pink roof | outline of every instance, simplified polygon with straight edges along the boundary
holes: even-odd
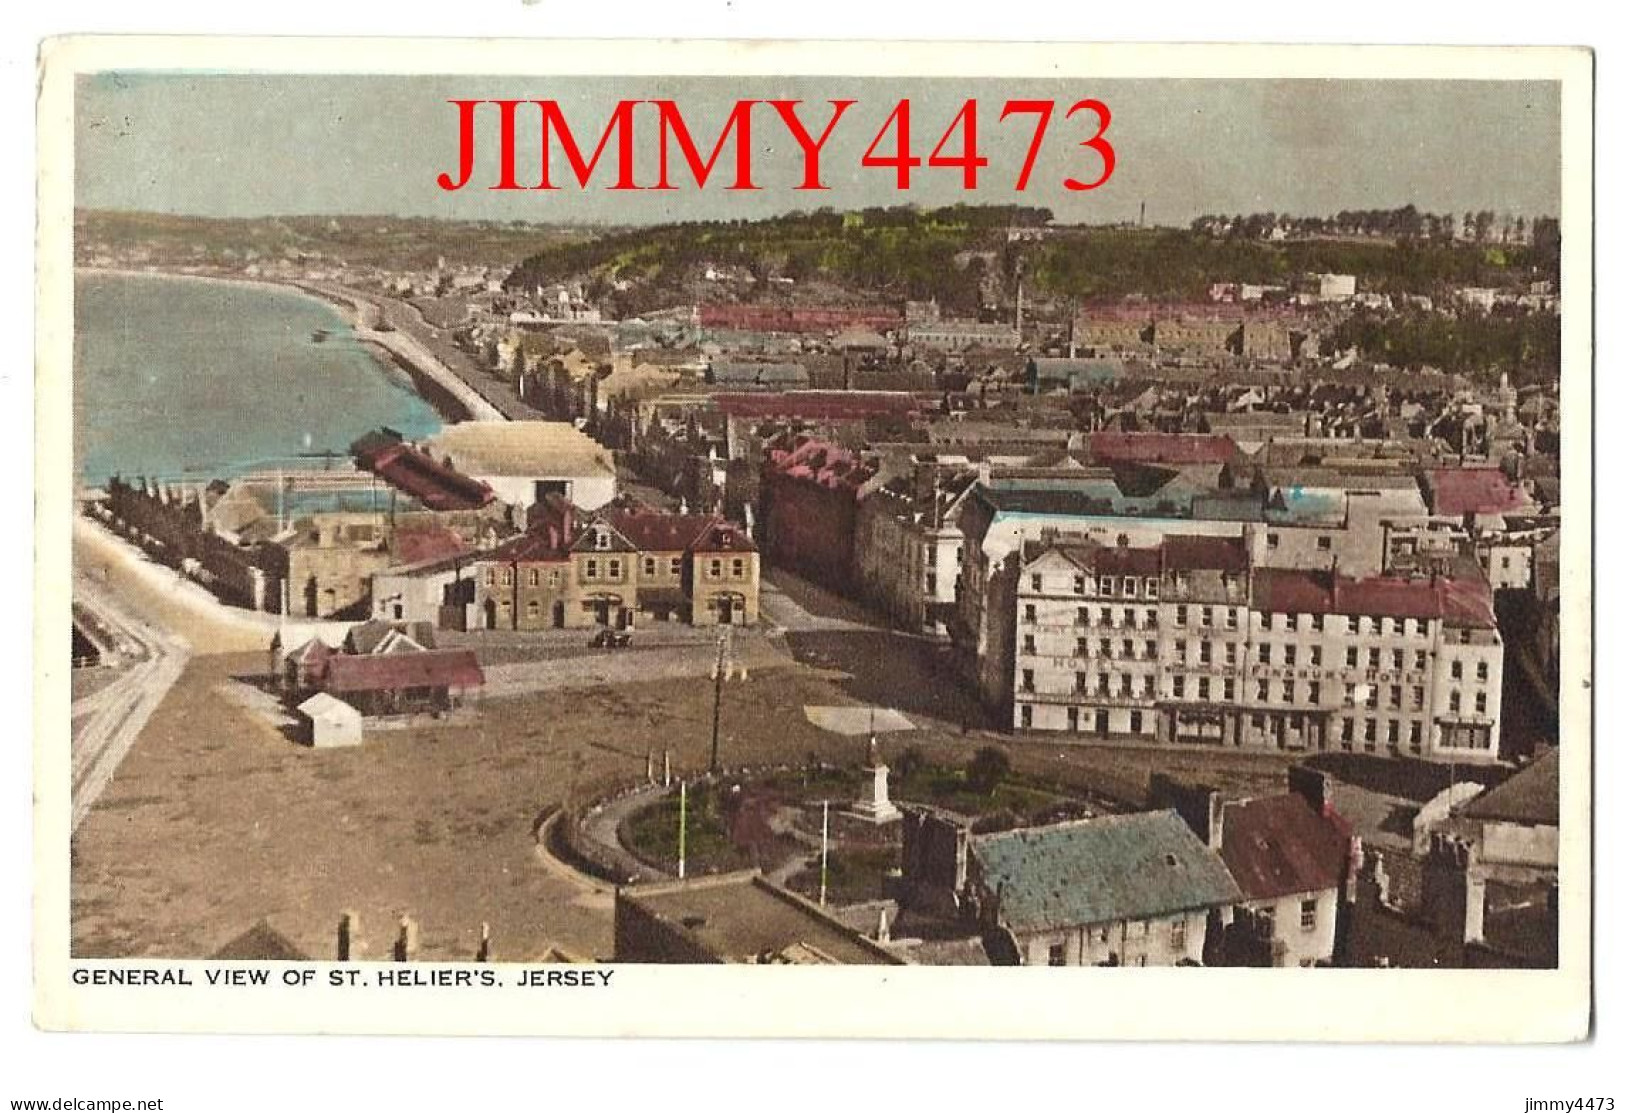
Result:
[[[472,688],[484,685],[484,674],[472,650],[462,649],[379,655],[359,655],[337,654],[329,662],[324,689],[330,692],[377,691],[417,688]]]
[[[458,534],[447,528],[434,525],[398,530],[394,539],[398,563],[409,565],[451,557],[466,551],[467,547]]]
[[[1229,463],[1238,455],[1238,448],[1228,435],[1107,432],[1092,433],[1088,440],[1088,451],[1095,461],[1174,464],[1180,465]]]
[[[1360,579],[1337,577],[1335,582],[1325,573],[1261,568],[1254,573],[1252,607],[1268,613],[1298,613],[1443,620],[1453,625],[1494,629],[1496,624],[1490,588],[1482,578],[1445,578],[1411,579],[1389,576]]]
[[[886,391],[834,391],[813,390],[767,393],[720,393],[713,396],[717,407],[730,417],[759,418],[802,418],[816,420],[856,420],[868,417],[903,416],[919,412],[925,403],[910,394]]]
[[[1431,469],[1425,473],[1425,482],[1432,499],[1433,514],[1458,518],[1468,513],[1479,515],[1497,515],[1531,509],[1532,503],[1526,492],[1513,484],[1498,468],[1484,467]]]

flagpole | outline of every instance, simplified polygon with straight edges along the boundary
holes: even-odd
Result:
[[[827,889],[828,863],[829,813],[829,803],[827,799],[823,802],[819,902],[820,907],[826,905]]]
[[[680,805],[678,851],[678,879],[684,879],[686,875],[686,782],[680,782]]]

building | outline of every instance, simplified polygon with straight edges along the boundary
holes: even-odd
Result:
[[[1555,914],[1560,848],[1559,750],[1550,749],[1500,785],[1481,794],[1435,827],[1430,851],[1424,862],[1428,892],[1424,900],[1437,927],[1464,943],[1488,945],[1555,964],[1557,933]]]
[[[361,655],[340,653],[329,657],[320,690],[351,704],[366,717],[414,714],[441,714],[458,709],[477,694],[486,679],[472,650],[440,650]]]
[[[854,583],[853,556],[860,491],[876,474],[851,450],[815,437],[801,438],[770,447],[762,463],[756,535],[766,560],[836,590],[849,590]]]
[[[1021,344],[1020,331],[1013,324],[987,323],[965,319],[944,318],[933,320],[910,320],[906,327],[908,343],[920,349],[956,352],[974,348],[1013,350]]]
[[[854,552],[856,579],[865,597],[902,628],[914,632],[945,633],[954,605],[959,572],[964,554],[964,539],[957,523],[957,501],[969,484],[951,481],[944,489],[933,484],[922,499],[892,483],[872,491],[860,501],[855,529]]]
[[[1290,751],[1338,750],[1467,763],[1497,762],[1503,649],[1486,581],[1467,577],[1368,577],[1256,567],[1244,545],[1235,539],[1170,535],[1157,545],[1110,544],[1055,532],[1020,544],[986,591],[985,636],[978,665],[985,701],[1005,711],[1013,728],[1106,737]]]
[[[616,493],[616,470],[609,452],[570,423],[545,421],[468,421],[447,426],[430,441],[430,448],[448,467],[490,488],[503,503],[527,509],[551,494],[560,495],[582,509],[594,510],[612,501]]]
[[[325,692],[318,692],[298,705],[298,710],[305,722],[306,738],[314,748],[328,748],[360,745],[363,740],[363,717],[357,709]]]
[[[904,964],[906,960],[855,929],[846,926],[813,903],[767,880],[754,870],[681,881],[644,884],[616,890],[614,921],[615,961],[623,962],[703,964],[720,963],[817,965]]]
[[[1217,851],[1243,894],[1216,950],[1225,965],[1293,967],[1330,964],[1339,954],[1345,928],[1345,904],[1351,898],[1360,860],[1359,842],[1348,823],[1331,806],[1324,775],[1299,765],[1288,769],[1288,791],[1280,795],[1225,801],[1214,788],[1180,785],[1162,774],[1152,774],[1151,805],[1174,807],[1203,842]]]
[[[1003,939],[1003,949],[989,943],[989,951],[1019,965],[1083,966],[1090,965],[1165,966],[1202,964],[1210,929],[1221,926],[1243,895],[1218,855],[1200,840],[1172,809],[1082,820],[970,837],[968,853],[966,903],[985,930]]]

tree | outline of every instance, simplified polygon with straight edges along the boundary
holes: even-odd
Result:
[[[989,796],[1010,773],[1011,765],[1009,757],[1003,749],[995,746],[985,746],[976,751],[966,768],[967,783],[979,794]]]

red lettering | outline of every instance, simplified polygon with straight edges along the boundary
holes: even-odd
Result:
[[[735,178],[728,190],[755,190],[759,188],[751,180],[750,117],[755,100],[739,100],[730,114],[708,159],[702,162],[692,137],[675,101],[654,100],[660,115],[659,180],[653,188],[657,190],[675,190],[668,177],[668,137],[674,137],[699,187],[703,189],[731,132],[735,135]]]
[[[1001,113],[1001,122],[1014,114],[1032,114],[1037,116],[1038,120],[1015,187],[1018,192],[1026,189],[1054,109],[1054,101],[1020,100],[1009,100]]]
[[[515,123],[517,106],[523,102],[515,100],[498,100],[491,102],[499,106],[499,181],[489,188],[493,190],[517,190],[521,188],[515,178]]]
[[[963,189],[974,191],[977,187],[978,167],[987,166],[990,160],[979,154],[977,143],[977,103],[974,98],[966,101],[959,113],[951,123],[928,158],[927,166],[949,168],[958,167],[962,169]],[[957,129],[963,133],[959,156],[950,156],[942,153],[944,148]]]
[[[449,175],[443,172],[437,178],[438,185],[443,191],[454,192],[464,187],[470,179],[474,161],[474,109],[483,101],[477,100],[449,100],[458,109],[459,135],[458,177],[454,184]]]
[[[1091,139],[1079,142],[1081,146],[1095,151],[1103,160],[1103,170],[1099,178],[1086,184],[1069,177],[1062,182],[1068,190],[1085,191],[1101,187],[1112,175],[1115,168],[1115,150],[1104,137],[1111,120],[1111,113],[1103,102],[1091,98],[1076,102],[1067,112],[1067,119],[1080,110],[1086,109],[1095,113],[1100,124]]]
[[[634,190],[642,188],[635,183],[634,176],[632,108],[642,101],[618,101],[590,159],[584,159],[557,101],[536,101],[542,111],[541,152],[542,180],[536,188],[542,190],[558,189],[551,179],[551,137],[556,134],[561,148],[580,186],[585,188],[608,144],[612,133],[617,136],[618,177],[610,190]]]
[[[850,100],[833,100],[829,102],[834,110],[832,118],[815,142],[799,118],[796,108],[802,102],[793,100],[775,100],[768,102],[777,112],[794,139],[798,142],[802,150],[804,172],[802,184],[794,188],[798,190],[826,190],[830,188],[822,182],[819,171],[821,151],[843,114],[856,101]]]
[[[900,100],[869,146],[861,160],[863,166],[883,168],[888,167],[895,168],[897,188],[904,191],[910,188],[911,168],[921,165],[921,159],[910,151],[910,102],[907,98]],[[887,132],[895,129],[896,139],[893,156],[879,156],[874,153]]]

